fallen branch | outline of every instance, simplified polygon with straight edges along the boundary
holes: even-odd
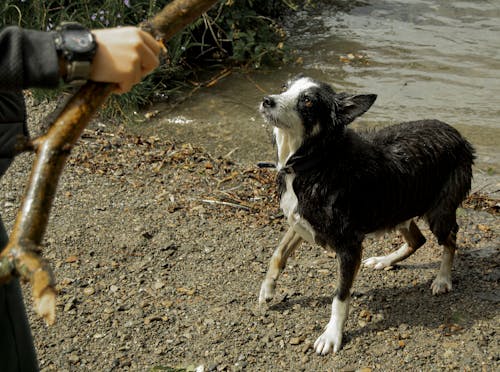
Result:
[[[28,185],[8,243],[0,254],[0,283],[6,282],[14,275],[18,275],[23,279],[31,283],[35,311],[50,325],[55,321],[56,290],[54,278],[48,263],[39,256],[41,242],[47,226],[49,215],[59,179],[66,161],[76,141],[80,137],[92,116],[102,105],[115,86],[111,84],[88,82],[69,100],[46,134],[27,144],[25,140],[22,145],[22,150],[34,150],[36,154]],[[217,0],[174,0],[165,7],[145,28],[155,36],[166,41],[215,4]]]
[[[252,211],[253,209],[250,207],[240,204],[216,200],[206,199],[202,199],[201,201],[205,203],[211,204],[218,205],[228,206],[233,208],[240,209],[248,211]]]

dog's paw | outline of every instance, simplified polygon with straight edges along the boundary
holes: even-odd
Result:
[[[446,293],[451,291],[452,289],[452,283],[450,278],[445,277],[437,276],[431,285],[431,290],[433,295],[437,295]]]
[[[262,304],[266,302],[268,302],[273,299],[275,292],[276,282],[272,280],[266,279],[262,282],[262,283],[259,296],[259,303]]]
[[[337,331],[333,328],[327,327],[324,333],[315,341],[314,346],[315,351],[319,355],[325,355],[332,351],[336,354],[340,349],[342,341],[342,333]]]
[[[363,261],[363,266],[368,267],[379,270],[392,266],[392,264],[391,259],[386,256],[379,256],[377,257],[371,257],[364,260]]]

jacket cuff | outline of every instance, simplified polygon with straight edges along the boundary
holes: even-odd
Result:
[[[60,83],[59,68],[59,62],[52,33],[32,30],[23,30],[23,69],[25,73],[24,80],[24,87],[56,88]]]

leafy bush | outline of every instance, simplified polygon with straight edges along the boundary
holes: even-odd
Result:
[[[256,68],[262,65],[281,61],[285,55],[282,41],[284,34],[275,20],[278,14],[290,4],[290,0],[267,1],[263,0],[226,0],[218,3],[214,8],[168,42],[168,60],[128,94],[117,98],[109,105],[117,110],[121,106],[128,106],[133,109],[162,97],[167,97],[175,90],[182,86],[188,77],[199,68],[205,69],[222,64],[231,64]],[[7,0],[0,4],[0,15],[3,25],[15,24],[23,27],[51,31],[62,21],[77,21],[91,28],[111,27],[123,25],[138,25],[143,21],[149,19],[170,1],[164,0],[82,0],[77,2],[68,0]]]

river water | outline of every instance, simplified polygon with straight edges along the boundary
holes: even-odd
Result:
[[[324,5],[319,9],[296,12],[285,21],[289,36],[287,45],[294,50],[301,63],[245,74],[235,72],[214,86],[200,90],[181,105],[170,111],[164,111],[159,120],[147,125],[181,140],[198,143],[219,155],[230,154],[233,159],[240,161],[272,160],[274,156],[269,128],[264,125],[257,111],[259,102],[265,93],[278,92],[283,81],[300,72],[333,84],[336,90],[357,93],[375,93],[379,96],[373,107],[353,125],[360,127],[369,127],[425,118],[436,118],[450,123],[462,132],[476,147],[478,155],[476,171],[488,175],[500,173],[500,0],[484,1],[413,0],[401,1],[367,0],[348,2],[349,8],[340,9],[332,5]]]

